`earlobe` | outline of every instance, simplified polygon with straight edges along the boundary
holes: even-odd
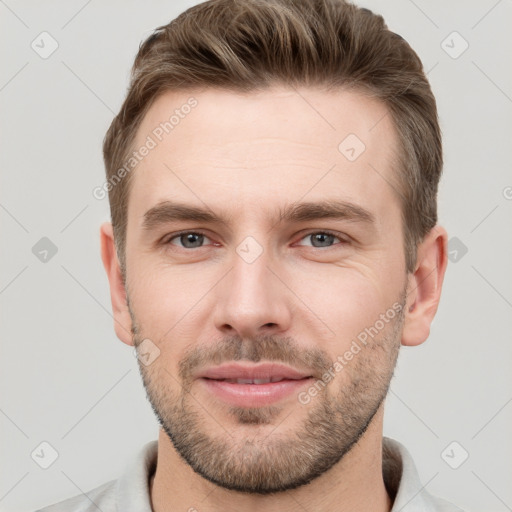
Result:
[[[126,291],[121,274],[120,266],[116,250],[112,226],[110,222],[104,222],[100,228],[101,256],[103,263],[109,282],[112,307],[114,322],[114,327],[116,334],[120,340],[129,345],[133,345],[133,338],[131,330],[132,326],[131,318],[128,307]]]
[[[429,336],[431,324],[436,313],[440,299],[443,281],[447,265],[447,232],[442,226],[435,226],[424,238],[417,248],[417,261],[415,271],[409,275],[409,279],[405,312],[405,321],[402,336],[402,344],[408,346],[415,346],[424,342]]]

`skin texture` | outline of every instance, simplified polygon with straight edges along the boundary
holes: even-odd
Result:
[[[102,258],[109,280],[117,336],[126,344],[139,346],[146,338],[160,351],[150,366],[138,362],[148,397],[161,424],[157,471],[150,485],[153,510],[247,511],[296,510],[299,503],[309,510],[386,511],[392,507],[382,479],[382,426],[384,401],[400,345],[418,345],[426,340],[438,305],[446,264],[446,231],[437,225],[420,244],[415,272],[406,273],[399,197],[393,185],[398,178],[393,161],[397,135],[383,103],[353,91],[278,87],[245,95],[219,90],[166,92],[151,106],[138,131],[135,147],[140,147],[158,126],[193,95],[199,104],[151,149],[133,172],[129,199],[126,256],[126,284],[121,276],[110,223],[101,225]],[[294,393],[267,407],[231,407],[210,393],[196,376],[199,371],[227,360],[284,362],[321,380],[325,370],[348,351],[355,339],[372,326],[378,329],[361,348],[308,403],[302,403]],[[369,212],[372,222],[354,218],[325,218],[279,222],[279,213],[292,203],[329,201],[347,202]],[[224,218],[223,222],[176,220],[143,229],[145,212],[167,200],[202,208]],[[365,143],[364,153],[350,162],[337,147],[351,133]],[[184,230],[201,235],[175,236]],[[249,263],[244,255],[258,256]],[[326,229],[336,236],[321,235]]]

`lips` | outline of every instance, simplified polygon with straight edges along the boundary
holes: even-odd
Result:
[[[227,363],[219,366],[210,368],[197,375],[197,380],[203,385],[206,392],[231,405],[242,407],[258,407],[271,404],[298,392],[311,381],[312,375],[280,363],[263,363],[255,365],[235,363]]]
[[[276,382],[284,380],[297,380],[306,378],[312,375],[280,363],[264,363],[253,365],[234,363],[225,363],[225,364],[207,369],[198,375],[199,378],[206,378],[216,380],[224,380],[242,384],[262,384],[270,382]]]
[[[272,382],[279,382],[283,380],[288,380],[283,377],[274,376],[268,379],[257,379],[235,378],[217,379],[214,380],[220,380],[224,382],[239,384],[266,384]]]

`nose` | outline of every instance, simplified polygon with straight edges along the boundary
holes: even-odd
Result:
[[[236,334],[244,339],[252,339],[259,335],[272,333],[276,334],[286,332],[290,327],[292,312],[292,295],[283,282],[283,276],[278,276],[279,272],[269,260],[264,252],[259,258],[250,263],[246,261],[236,253],[233,259],[233,267],[226,277],[218,284],[216,298],[215,327],[224,334],[234,335]]]

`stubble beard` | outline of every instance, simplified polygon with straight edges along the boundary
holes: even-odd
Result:
[[[307,364],[321,373],[333,364],[327,353],[316,349],[304,351],[289,339],[266,335],[251,342],[235,337],[224,339],[215,345],[193,349],[179,362],[179,376],[173,376],[166,367],[155,363],[147,367],[139,361],[139,368],[149,401],[162,428],[183,460],[198,474],[209,481],[226,489],[264,495],[293,489],[309,483],[340,462],[365,433],[383,402],[387,394],[399,351],[405,301],[402,296],[401,310],[379,335],[366,344],[342,370],[343,378],[335,378],[319,391],[306,406],[297,401],[292,405],[277,405],[254,408],[234,407],[209,409],[199,402],[191,393],[190,373],[206,363],[215,364],[225,360],[270,361]],[[294,428],[282,432],[278,426],[295,413],[297,407],[301,419]],[[237,436],[232,426],[233,422],[247,432],[247,426],[254,426],[254,436]],[[134,340],[137,347],[143,339],[132,312]],[[220,411],[228,411],[229,418],[223,426]]]

